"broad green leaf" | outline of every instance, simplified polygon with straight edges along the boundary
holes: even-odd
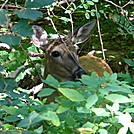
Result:
[[[108,134],[108,131],[105,129],[100,129],[98,130],[99,134]]]
[[[20,11],[15,11],[16,14],[17,12],[18,17],[21,18],[28,19],[35,20],[40,17],[40,18],[43,17],[43,13],[40,11],[35,10],[31,9],[27,8],[29,9],[18,10]]]
[[[7,10],[1,9],[0,10],[0,25],[4,25],[5,27],[9,26],[7,25],[8,23],[7,17],[8,11]]]
[[[68,88],[58,88],[59,91],[65,96],[69,99],[73,101],[84,101],[85,100],[83,96],[76,91],[76,90]]]
[[[32,0],[27,0],[26,3],[26,7],[29,8],[41,8],[41,7],[50,5],[55,1],[53,0],[36,0],[30,1]]]
[[[110,74],[109,79],[111,81],[116,81],[117,79],[117,73],[115,73],[111,75]]]
[[[128,88],[126,88],[122,86],[120,86],[116,83],[109,83],[108,82],[107,87],[103,88],[107,90],[107,91],[118,92],[131,93],[133,92]]]
[[[7,122],[14,122],[20,120],[20,118],[16,116],[7,116],[3,119]]]
[[[98,116],[109,116],[111,114],[108,112],[106,112],[106,110],[102,108],[92,108],[94,109],[90,109]]]
[[[105,127],[110,126],[110,123],[101,122],[99,125],[99,126],[104,128]]]
[[[98,100],[98,96],[95,94],[92,95],[87,98],[87,100],[86,107],[89,108],[93,106]]]
[[[66,125],[73,126],[75,123],[75,121],[73,117],[69,112],[66,117],[65,122],[68,124]]]
[[[0,70],[1,72],[4,68],[4,66],[0,65]]]
[[[33,33],[33,29],[32,31],[31,27],[28,26],[28,20],[19,20],[21,21],[17,21],[19,22],[13,26],[11,30],[15,33],[20,35],[24,37],[29,36],[31,36]]]
[[[115,103],[123,103],[132,102],[132,100],[125,96],[117,94],[109,94],[111,95],[107,95],[105,98]]]
[[[81,127],[86,128],[92,128],[96,125],[94,123],[88,122],[86,123]]]
[[[14,45],[18,46],[20,44],[21,38],[17,36],[11,35],[3,35],[0,37],[0,41],[4,43],[6,43],[11,46]]]
[[[130,59],[123,58],[123,59],[125,62],[126,63],[130,66],[134,66],[134,61],[133,61]]]
[[[36,133],[41,134],[43,133],[43,126],[40,126],[40,127],[34,130],[34,132],[38,132]]]
[[[129,94],[130,99],[134,102],[134,94]]]
[[[46,88],[42,89],[38,94],[38,97],[48,96],[52,94],[55,90],[50,88]]]
[[[60,121],[58,116],[55,112],[49,111],[48,112],[41,114],[40,117],[41,118],[45,120],[48,120],[52,122],[54,124],[52,125],[59,126],[60,125]]]
[[[124,112],[133,113],[134,113],[134,108],[126,108],[124,111]]]
[[[58,108],[56,112],[57,113],[62,113],[70,109],[74,103],[72,101],[68,100],[64,100]]]
[[[30,113],[28,117],[29,120],[33,121],[39,114],[34,111]]]
[[[50,86],[55,87],[53,88],[58,88],[59,84],[59,83],[55,78],[50,75],[47,75],[49,76],[45,79],[47,80],[42,80],[42,81]]]
[[[17,82],[12,79],[6,78],[0,81],[4,81],[1,83],[4,83],[4,89],[8,90],[6,89],[11,90],[12,90],[16,88],[18,86]]]
[[[86,85],[93,89],[97,89],[98,91],[98,88],[102,85],[100,84],[104,84],[106,81],[107,80],[103,77],[99,77],[95,75],[97,74],[93,72],[91,75],[92,76],[84,75],[83,74],[82,79],[80,79],[81,82]]]
[[[19,122],[17,126],[20,127],[26,128],[26,127],[30,126],[31,122],[32,124],[31,120],[26,117],[20,121],[20,124]]]
[[[91,113],[91,110],[86,108],[87,107],[77,107],[78,114],[79,113]]]
[[[16,115],[17,113],[17,108],[16,108],[12,106],[8,107],[9,106],[2,106],[2,108],[5,112],[6,110],[6,113],[13,115]]]

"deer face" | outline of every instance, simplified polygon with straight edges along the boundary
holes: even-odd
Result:
[[[74,29],[74,33],[72,34],[73,33],[68,34],[65,38],[53,39],[55,40],[49,39],[47,38],[47,34],[45,30],[38,26],[33,26],[33,28],[35,35],[32,36],[32,42],[35,46],[40,47],[44,52],[46,57],[45,62],[45,78],[49,74],[56,78],[57,80],[62,81],[66,81],[73,80],[77,78],[80,78],[83,74],[87,74],[86,73],[80,65],[78,61],[78,48],[77,44],[83,43],[85,41],[89,38],[89,35],[95,24],[95,20],[91,22],[87,23],[81,27]]]

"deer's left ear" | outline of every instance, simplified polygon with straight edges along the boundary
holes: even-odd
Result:
[[[76,43],[74,44],[79,44],[84,42],[88,39],[90,34],[96,23],[96,20],[94,20],[90,22],[85,24],[81,27],[77,28],[77,30],[74,30],[74,34],[72,38],[72,42]]]

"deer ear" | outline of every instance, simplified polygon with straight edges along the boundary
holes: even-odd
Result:
[[[77,28],[78,29],[76,33],[76,29],[72,38],[72,40],[75,44],[79,44],[84,42],[88,39],[90,34],[96,23],[96,20],[94,20],[90,22],[85,24],[81,27]]]
[[[36,25],[34,25],[33,27],[32,25],[33,32],[34,30],[34,35],[31,36],[31,41],[34,45],[38,47],[42,47],[44,45],[48,43],[47,36],[47,32],[43,29],[40,27]]]

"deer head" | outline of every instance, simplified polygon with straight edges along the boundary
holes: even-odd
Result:
[[[89,34],[90,34],[96,22],[95,20],[85,24],[82,26],[75,29],[74,29],[73,33],[69,33],[68,35],[63,38],[53,39],[48,39],[47,36],[48,36],[46,31],[40,27],[35,25],[32,27],[34,32],[34,36],[33,34],[31,38],[33,44],[38,47],[39,47],[44,51],[46,59],[45,60],[45,78],[49,74],[56,78],[57,80],[62,81],[66,81],[73,80],[77,78],[80,78],[83,74],[87,74],[86,73],[82,67],[80,65],[78,61],[78,52],[79,48],[77,45],[84,42],[89,38]]]

